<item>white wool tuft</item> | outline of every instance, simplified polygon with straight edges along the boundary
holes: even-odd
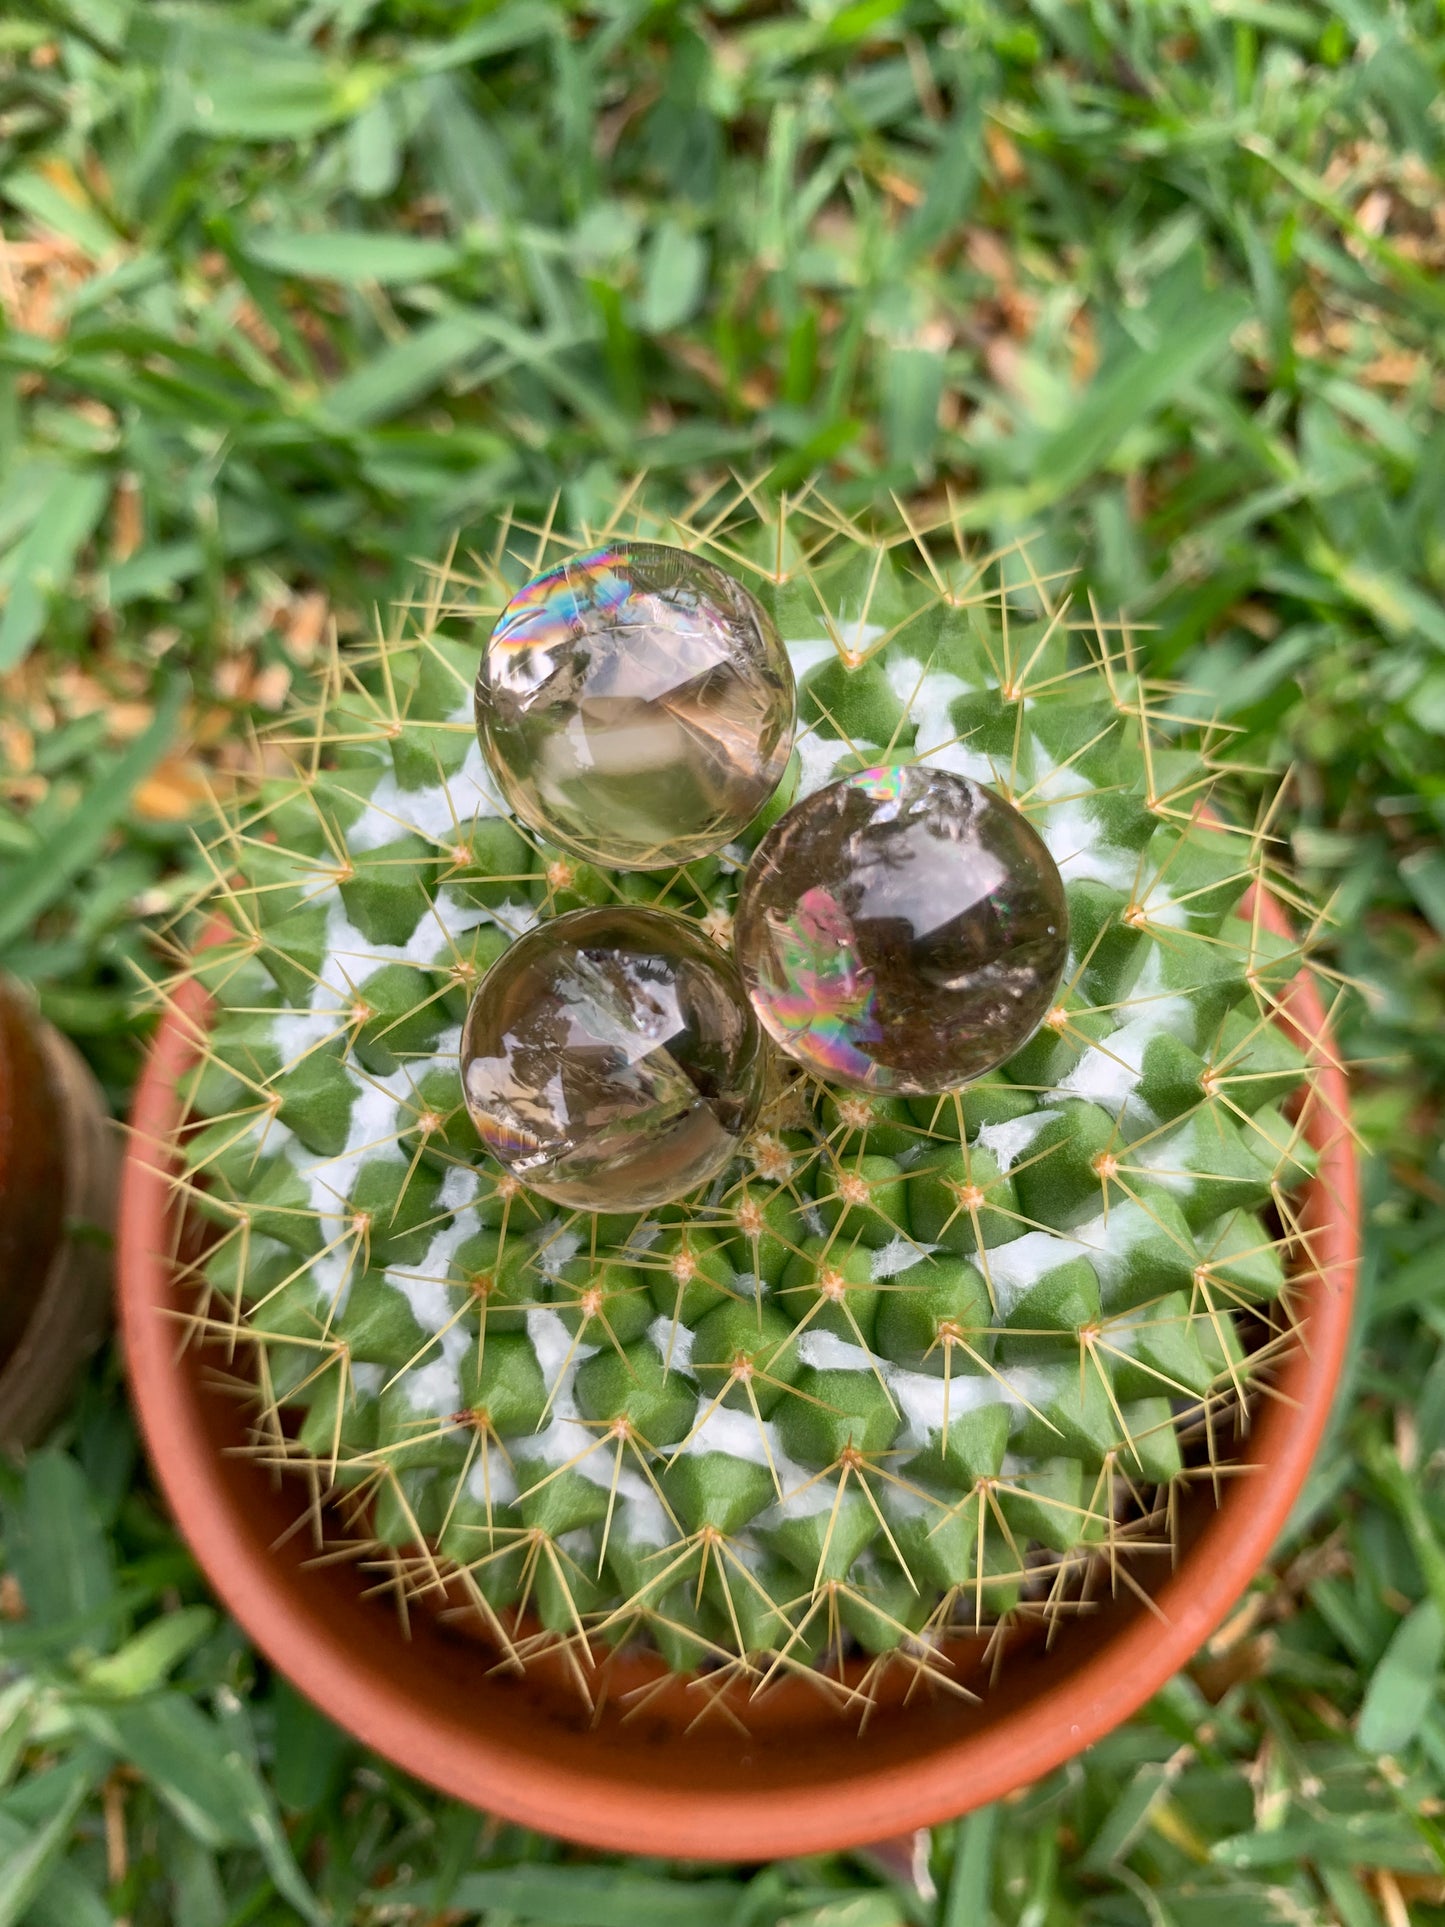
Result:
[[[1053,804],[1035,824],[1057,865],[1065,884],[1092,881],[1126,893],[1131,890],[1137,873],[1137,860],[1132,854],[1102,843],[1098,822],[1082,799]]]
[[[1015,1162],[1031,1145],[1044,1126],[1059,1115],[1056,1111],[1040,1110],[1015,1119],[981,1127],[977,1134],[976,1143],[994,1157],[1001,1173],[1007,1173]]]
[[[894,1238],[885,1246],[873,1250],[870,1263],[870,1278],[876,1281],[886,1279],[906,1270],[937,1249],[934,1245],[923,1243],[901,1235]]]
[[[503,1452],[485,1443],[474,1460],[467,1476],[466,1493],[476,1504],[499,1506],[508,1504],[517,1497],[517,1483],[512,1468]],[[478,1555],[491,1549],[484,1543],[479,1529],[477,1548]]]
[[[452,1322],[460,1304],[458,1286],[447,1282],[453,1256],[462,1243],[479,1229],[474,1211],[461,1211],[436,1231],[418,1267],[390,1267],[384,1274],[387,1283],[404,1295],[418,1325],[426,1332],[437,1333]],[[471,1343],[458,1320],[443,1340],[444,1354],[458,1348],[465,1353]]]
[[[454,1212],[463,1210],[475,1203],[479,1187],[479,1172],[468,1166],[459,1164],[448,1167],[443,1177],[439,1193],[439,1207]]]
[[[831,1512],[838,1501],[838,1480],[826,1475],[815,1477],[797,1468],[792,1469],[799,1474],[796,1483],[785,1475],[780,1463],[778,1469],[785,1495],[782,1501],[773,1505],[758,1519],[757,1524],[764,1528],[787,1521],[805,1519],[824,1512]]]
[[[1131,1153],[1132,1162],[1143,1171],[1147,1171],[1154,1182],[1177,1195],[1186,1195],[1194,1190],[1196,1182],[1194,1167],[1201,1156],[1199,1141],[1199,1118],[1195,1114],[1177,1129],[1134,1149]]]
[[[690,1372],[695,1333],[692,1328],[665,1315],[658,1315],[648,1327],[648,1336],[671,1371]]]
[[[875,1362],[873,1354],[850,1341],[845,1341],[833,1333],[813,1326],[801,1334],[796,1343],[797,1355],[803,1363],[817,1369],[871,1372]]]
[[[801,685],[807,676],[821,664],[839,659],[840,653],[838,645],[831,637],[812,637],[789,640],[785,645],[796,682]]]
[[[400,1382],[405,1387],[408,1403],[413,1413],[439,1419],[447,1417],[459,1409],[461,1401],[460,1386],[457,1371],[453,1364],[442,1357],[412,1368]]]
[[[1131,1104],[1147,1125],[1154,1122],[1153,1114],[1137,1095],[1145,1052],[1153,1038],[1166,1032],[1187,1040],[1193,1035],[1194,1016],[1187,998],[1163,994],[1160,950],[1153,948],[1136,982],[1130,1002],[1120,1007],[1124,1020],[1096,1046],[1092,1044],[1057,1086],[1058,1093],[1083,1098],[1116,1112]]]
[[[911,655],[890,656],[886,671],[891,690],[907,710],[915,728],[915,742],[909,760],[946,770],[982,784],[995,785],[1008,779],[1008,762],[1001,764],[966,741],[957,741],[958,729],[950,711],[954,702],[971,691],[971,685],[949,672],[927,670]]]
[[[771,1461],[783,1480],[782,1466],[786,1463],[774,1428],[767,1421],[761,1426],[751,1411],[739,1410],[718,1402],[697,1425],[680,1449],[682,1457],[715,1452],[765,1466]]]
[[[823,737],[813,728],[798,737],[795,745],[801,761],[801,771],[797,795],[800,799],[825,786],[832,776],[837,764],[850,750],[847,742]]]
[[[986,1271],[1001,1316],[1007,1318],[1024,1294],[1050,1272],[1070,1261],[1081,1257],[1093,1262],[1098,1254],[1089,1234],[1096,1227],[1086,1226],[1073,1235],[1033,1230],[1018,1238],[988,1249],[985,1255]]]
[[[1131,1201],[1111,1202],[1106,1216],[1102,1213],[1077,1229],[1076,1237],[1098,1278],[1102,1290],[1106,1296],[1112,1284],[1121,1276],[1128,1257],[1135,1245],[1158,1230],[1156,1222],[1142,1206]]]
[[[565,1266],[578,1254],[583,1242],[582,1231],[575,1226],[561,1228],[563,1220],[553,1219],[541,1232],[539,1244],[540,1255],[538,1261],[541,1271],[550,1278],[556,1278]]]
[[[887,1381],[906,1423],[897,1443],[901,1448],[918,1449],[942,1432],[946,1416],[950,1423],[986,1405],[1003,1402],[1022,1408],[1022,1402],[1013,1392],[1005,1374],[1000,1377],[972,1372],[951,1374],[947,1380],[941,1375],[904,1371],[896,1368],[887,1371]]]
[[[606,1488],[612,1487],[620,1442],[604,1441],[600,1429],[582,1422],[575,1400],[574,1385],[577,1367],[600,1348],[576,1342],[559,1315],[548,1307],[537,1307],[525,1312],[529,1340],[552,1395],[546,1427],[516,1447],[516,1457],[539,1458],[553,1469],[575,1460],[572,1469],[593,1484]],[[633,1502],[635,1529],[630,1535],[642,1543],[664,1543],[672,1535],[662,1522],[666,1519],[645,1477],[630,1466],[625,1455],[615,1484],[619,1495]]]
[[[442,782],[412,790],[401,789],[392,770],[385,770],[373,788],[368,805],[347,834],[348,847],[357,852],[372,850],[412,832],[440,844],[454,840],[474,819],[505,816],[508,809],[488,769],[478,740],[472,735],[461,769]]]

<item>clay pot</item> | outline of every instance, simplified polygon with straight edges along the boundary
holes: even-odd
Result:
[[[37,1442],[63,1409],[78,1369],[98,1344],[109,1323],[112,1266],[111,1236],[119,1161],[117,1132],[93,1078],[77,1052],[41,1017],[31,994],[15,980],[0,977],[0,1446],[11,1451]]]
[[[352,1565],[312,1563],[295,1490],[241,1455],[246,1417],[182,1335],[167,1162],[157,1149],[178,1125],[177,1081],[193,1057],[205,1000],[196,984],[163,1024],[137,1095],[120,1228],[121,1311],[132,1389],[156,1472],[181,1528],[219,1595],[270,1660],[334,1720],[396,1763],[451,1795],[512,1821],[609,1851],[749,1861],[848,1847],[906,1832],[992,1801],[1055,1768],[1124,1721],[1198,1650],[1262,1565],[1302,1485],[1326,1419],[1348,1338],[1359,1233],[1355,1167],[1346,1123],[1347,1085],[1327,1046],[1324,1012],[1312,984],[1299,981],[1291,1011],[1319,1059],[1318,1089],[1306,1126],[1323,1157],[1302,1206],[1309,1267],[1295,1279],[1306,1341],[1291,1346],[1273,1381],[1279,1395],[1256,1400],[1246,1464],[1222,1482],[1218,1506],[1206,1480],[1180,1496],[1177,1564],[1153,1576],[1150,1605],[1123,1587],[1095,1613],[1063,1622],[1051,1646],[1024,1642],[976,1705],[922,1692],[876,1711],[863,1737],[805,1685],[745,1739],[719,1717],[700,1721],[684,1690],[630,1715],[612,1697],[592,1716],[542,1668],[520,1677],[494,1669],[494,1655],[443,1617],[414,1613],[404,1637],[393,1608],[369,1597]],[[1266,922],[1285,927],[1275,905],[1265,904]]]

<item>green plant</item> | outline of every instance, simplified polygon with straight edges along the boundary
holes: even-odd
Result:
[[[217,1233],[197,1267],[199,1323],[254,1356],[258,1453],[309,1473],[313,1492],[337,1501],[328,1530],[387,1563],[402,1592],[467,1598],[515,1658],[567,1644],[583,1684],[595,1653],[644,1637],[673,1669],[758,1686],[804,1668],[856,1703],[895,1665],[950,1683],[950,1637],[1061,1614],[1169,1539],[1172,1491],[1227,1458],[1255,1379],[1290,1333],[1291,1191],[1314,1167],[1295,1107],[1309,1064],[1277,1018],[1302,947],[1268,929],[1247,891],[1272,875],[1268,827],[1230,821],[1221,740],[1136,672],[1126,629],[1088,618],[1017,549],[974,563],[950,525],[870,538],[818,499],[773,508],[746,489],[681,523],[629,506],[627,528],[708,550],[766,601],[799,669],[802,736],[791,774],[764,818],[838,768],[929,756],[999,786],[1051,844],[1068,886],[1072,954],[1056,1009],[998,1075],[937,1099],[876,1099],[822,1086],[780,1064],[768,1112],[739,1165],[702,1193],[642,1217],[558,1212],[484,1157],[461,1100],[455,1046],[469,991],[517,933],[555,911],[616,896],[660,903],[725,940],[743,846],[672,873],[606,874],[529,840],[500,813],[471,731],[470,690],[478,639],[516,584],[568,544],[504,523],[489,555],[444,571],[401,635],[333,661],[312,711],[287,718],[273,739],[295,765],[234,804],[208,854],[215,881],[195,910],[226,920],[220,940],[182,959],[216,999],[215,1020],[188,1088],[183,1193]]]

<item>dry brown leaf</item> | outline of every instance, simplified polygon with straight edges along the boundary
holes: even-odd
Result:
[[[1072,353],[1071,368],[1074,379],[1082,385],[1090,380],[1096,371],[1099,363],[1099,351],[1091,316],[1086,308],[1081,305],[1075,312],[1070,322],[1069,333]]]
[[[27,775],[34,767],[35,740],[32,731],[14,717],[0,717],[0,764],[8,774],[19,776]]]
[[[1377,238],[1386,232],[1391,210],[1391,196],[1385,189],[1377,187],[1366,194],[1355,211],[1355,218],[1364,232],[1373,238]]]
[[[878,168],[873,175],[880,186],[894,199],[909,207],[915,207],[921,204],[925,197],[925,192],[919,185],[894,171]]]
[[[176,753],[164,758],[148,778],[142,781],[134,793],[131,805],[138,816],[150,821],[179,822],[195,816],[208,805],[215,787],[195,758],[183,753]]]
[[[1412,387],[1430,372],[1424,356],[1418,352],[1397,348],[1378,355],[1362,369],[1362,377],[1368,385],[1383,388]]]
[[[986,122],[984,130],[985,147],[994,173],[1004,187],[1013,187],[1025,179],[1026,169],[1018,148],[1008,133],[994,122]]]
[[[1396,1884],[1405,1901],[1417,1900],[1425,1904],[1436,1906],[1445,1905],[1445,1876],[1401,1873],[1395,1875]]]
[[[205,749],[234,738],[237,726],[233,709],[220,704],[209,705],[195,720],[190,732],[192,744],[199,749]]]
[[[1216,1704],[1236,1685],[1268,1676],[1278,1647],[1278,1637],[1273,1631],[1265,1631],[1246,1639],[1237,1640],[1220,1658],[1206,1657],[1195,1661],[1190,1668],[1190,1673],[1206,1699]]]
[[[1388,1927],[1411,1927],[1409,1911],[1397,1877],[1394,1873],[1382,1868],[1375,1870],[1374,1880],[1382,1911]]]
[[[1003,239],[991,230],[979,227],[969,227],[965,237],[965,254],[970,264],[988,279],[1001,285],[1011,285],[1014,277],[1014,258]]]
[[[140,548],[144,530],[139,479],[134,473],[127,472],[121,475],[115,488],[112,505],[112,530],[111,551],[113,560],[118,564],[127,560]]]
[[[299,662],[311,662],[325,635],[329,613],[329,602],[321,591],[309,591],[293,597],[278,618],[278,626],[282,632],[288,652]]]
[[[1271,607],[1252,601],[1241,601],[1232,611],[1233,618],[1243,628],[1263,640],[1269,640],[1278,634],[1281,627],[1281,619]]]
[[[250,699],[255,706],[271,712],[278,712],[283,708],[291,686],[292,674],[289,667],[282,663],[273,663],[258,673],[251,682]]]
[[[985,342],[983,351],[986,368],[995,385],[1010,392],[1016,387],[1018,371],[1021,360],[1021,351],[1017,343],[1005,335],[995,335]]]
[[[154,712],[151,705],[143,702],[110,700],[106,705],[109,712],[109,734],[115,739],[126,741],[141,734],[151,721]]]

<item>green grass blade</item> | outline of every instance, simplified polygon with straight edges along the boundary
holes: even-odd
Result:
[[[9,559],[10,588],[0,623],[0,674],[13,669],[26,657],[42,632],[52,599],[67,587],[78,553],[96,529],[110,495],[110,481],[104,473],[67,471],[56,479],[26,534]]]
[[[1356,1728],[1356,1736],[1362,1748],[1374,1753],[1398,1753],[1414,1738],[1427,1718],[1434,1702],[1442,1657],[1445,1652],[1445,1625],[1433,1600],[1426,1600],[1406,1616],[1399,1626],[1371,1676]]]
[[[1116,366],[1094,383],[1067,424],[1040,444],[1033,463],[1043,480],[1028,493],[1038,508],[1057,500],[1106,463],[1130,430],[1180,394],[1224,354],[1235,331],[1249,311],[1249,304],[1233,291],[1222,291],[1198,301],[1185,315],[1173,317],[1154,345],[1121,356]]]
[[[279,1892],[307,1920],[320,1921],[319,1909],[299,1870],[270,1794],[249,1762],[227,1744],[221,1729],[189,1700],[174,1692],[112,1708],[82,1707],[79,1715],[91,1734],[145,1774],[185,1828],[204,1845],[214,1848],[250,1846],[260,1853]]]
[[[954,1825],[952,1869],[938,1914],[938,1927],[985,1927],[990,1918],[995,1846],[999,1817],[998,1805],[989,1805],[961,1818]]]
[[[117,822],[121,819],[136,788],[172,743],[188,690],[179,678],[163,694],[151,721],[130,745],[97,773],[75,818],[58,829],[5,879],[3,902],[0,906],[0,950],[24,932],[100,854]]]
[[[531,1927],[731,1927],[738,1907],[738,1888],[730,1881],[712,1879],[671,1881],[628,1869],[590,1866],[524,1866],[469,1873],[457,1882],[447,1898],[447,1907],[458,1912],[495,1912],[527,1921]],[[424,1910],[430,1903],[430,1888],[424,1883],[405,1891],[407,1904]],[[400,1894],[380,1892],[370,1897],[378,1904],[395,1904]]]
[[[116,1582],[112,1549],[101,1527],[83,1472],[72,1457],[59,1451],[43,1450],[30,1456],[19,1490],[7,1496],[3,1514],[8,1563],[20,1586],[30,1624],[37,1629],[64,1629],[69,1640],[105,1651],[113,1643]]]
[[[280,274],[352,284],[426,281],[451,272],[465,261],[465,250],[449,241],[404,235],[337,231],[256,230],[248,232],[241,241],[246,253],[259,264]]]
[[[93,1789],[89,1778],[77,1778],[67,1791],[58,1809],[31,1834],[7,1845],[0,1869],[0,1927],[12,1927],[33,1912],[34,1905],[51,1875],[58,1869],[76,1819]],[[14,1824],[6,1822],[5,1831],[10,1832]]]

